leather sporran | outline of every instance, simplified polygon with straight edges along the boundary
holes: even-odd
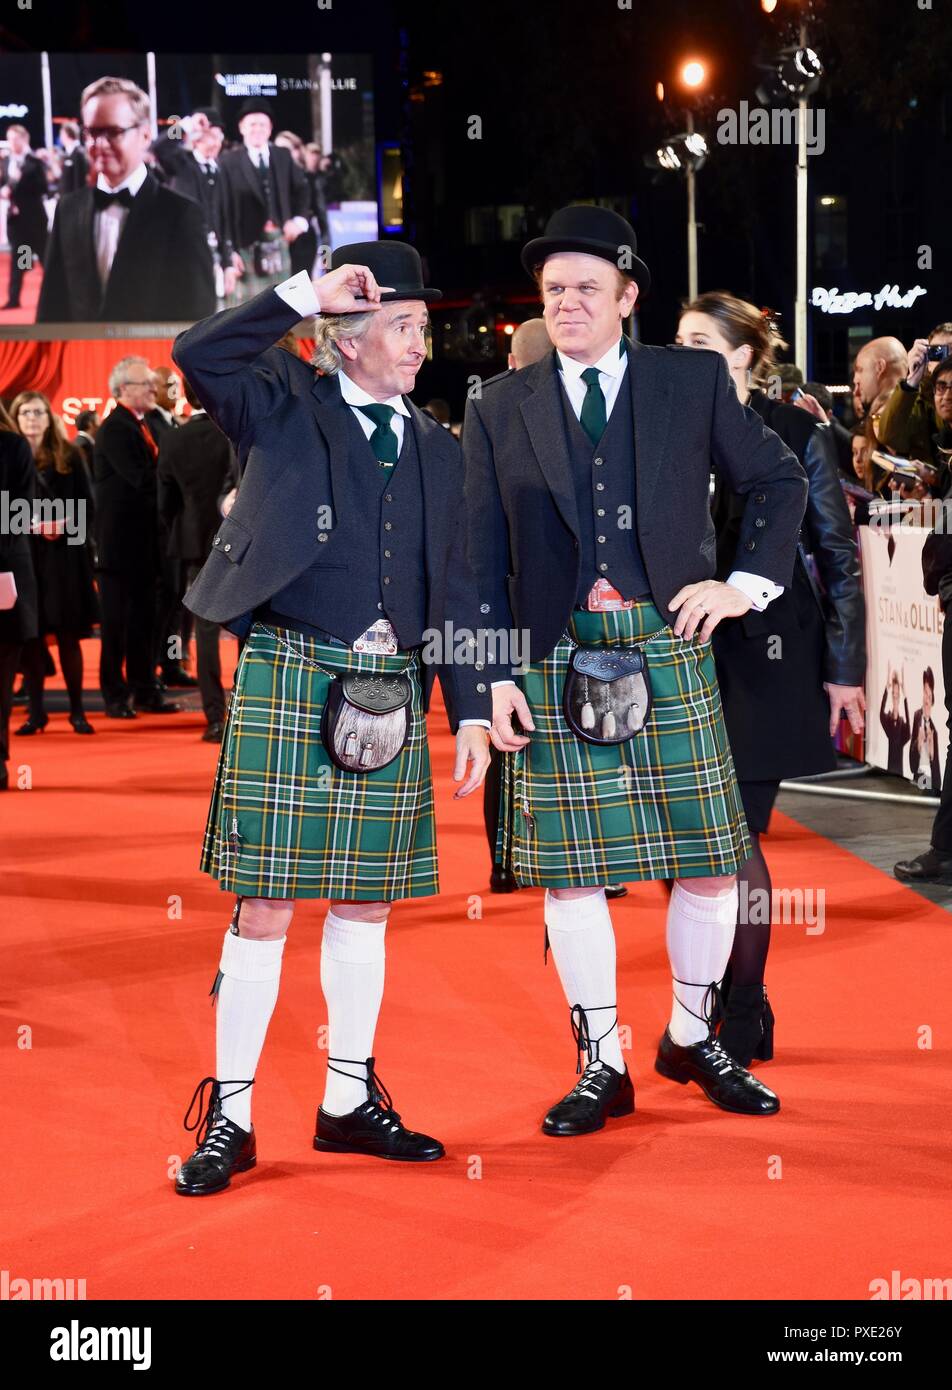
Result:
[[[563,710],[570,729],[583,741],[598,745],[611,745],[626,742],[643,729],[651,707],[651,689],[646,654],[642,648],[597,648],[580,646],[573,649],[563,691]]]
[[[403,673],[381,674],[351,672],[337,674],[331,683],[321,720],[321,738],[328,755],[336,766],[349,772],[366,773],[385,767],[399,756],[408,741],[410,730],[412,687],[410,677]]]

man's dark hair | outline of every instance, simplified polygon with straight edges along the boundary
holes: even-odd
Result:
[[[928,685],[934,698],[935,688],[935,681],[934,674],[931,667],[927,667],[923,672],[923,681],[924,685]]]
[[[952,373],[952,356],[948,356],[942,361],[938,363],[932,375],[931,381],[934,390],[935,384],[939,379],[948,376]]]
[[[99,422],[97,412],[90,410],[84,410],[78,414],[75,421],[76,429],[83,432],[87,431],[91,425],[95,425]]]
[[[833,399],[831,393],[825,385],[817,382],[805,382],[802,388],[805,394],[812,395],[818,402],[825,412],[833,411]]]

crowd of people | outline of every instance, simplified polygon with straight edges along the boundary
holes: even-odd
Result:
[[[38,322],[190,321],[248,297],[300,270],[313,271],[331,238],[328,210],[342,202],[347,167],[341,157],[289,130],[275,130],[275,114],[268,99],[248,97],[238,110],[236,139],[227,138],[225,119],[215,107],[203,107],[170,122],[153,141],[149,95],[128,79],[105,76],[82,92],[79,119],[62,121],[54,148],[33,148],[29,128],[15,121],[5,131],[6,153],[0,156],[0,198],[4,203],[11,265],[3,310],[19,309],[25,272],[37,263],[44,270],[36,318]]]
[[[30,503],[31,533],[9,532],[1,538],[0,568],[15,576],[16,601],[0,614],[0,785],[6,786],[11,714],[16,702],[26,705],[27,717],[12,736],[34,736],[48,725],[45,683],[54,669],[49,647],[54,639],[69,700],[69,722],[78,735],[95,732],[85,711],[82,641],[100,629],[99,681],[105,718],[131,720],[140,712],[172,714],[180,707],[166,696],[170,688],[198,687],[206,722],[203,739],[220,742],[227,706],[221,680],[218,626],[193,618],[182,605],[183,593],[209,553],[215,530],[234,498],[238,482],[234,451],[203,410],[189,385],[172,369],[130,354],[114,363],[107,386],[116,406],[101,420],[94,410],[79,413],[73,440],[43,393],[22,390],[0,413],[0,490]],[[195,637],[197,674],[186,670],[190,640]],[[191,409],[186,418],[179,408],[183,400]],[[23,675],[19,690],[14,689],[17,671]]]
[[[621,328],[650,279],[629,224],[607,209],[564,208],[522,253],[544,311],[513,333],[509,366],[469,400],[458,445],[444,401],[425,413],[406,400],[426,355],[427,305],[441,294],[424,284],[419,254],[400,241],[337,249],[327,276],[312,284],[309,265],[226,316],[210,315],[176,340],[175,369],[128,354],[109,373],[110,412],[80,416],[72,442],[42,393],[21,391],[0,418],[0,487],[45,502],[29,536],[1,536],[16,602],[0,587],[0,670],[3,759],[16,670],[22,671],[29,715],[14,738],[42,731],[49,642],[55,638],[75,732],[94,731],[83,707],[82,641],[100,624],[99,683],[107,719],[175,712],[168,689],[198,684],[210,742],[223,742],[200,865],[238,899],[219,968],[219,1068],[196,1150],[177,1178],[185,1196],[216,1191],[255,1160],[250,1094],[296,898],[330,898],[324,945],[333,1056],[314,1146],[424,1162],[441,1155],[439,1142],[403,1129],[381,1105],[371,1054],[380,980],[336,1000],[340,962],[378,967],[390,901],[437,892],[433,805],[421,710],[437,667],[457,745],[457,796],[484,786],[492,890],[545,887],[545,935],[567,997],[581,1081],[546,1114],[543,1132],[560,1137],[591,1133],[635,1106],[616,1023],[615,944],[607,901],[639,878],[666,881],[673,1010],[655,1064],[662,1077],[696,1082],[715,1105],[743,1114],[776,1114],[780,1101],[748,1068],[773,1056],[774,1016],[765,985],[773,892],[763,841],[782,780],[831,771],[841,720],[857,735],[865,728],[866,613],[854,523],[880,494],[919,499],[948,493],[952,325],[941,324],[907,351],[893,338],[866,343],[853,364],[853,433],[834,415],[831,391],[777,360],[786,347],[772,314],[721,290],[684,303],[668,349],[631,342]],[[921,775],[940,785],[934,673],[924,670],[922,703],[911,723],[903,678],[890,674],[879,715],[893,749],[914,741]],[[531,635],[528,653],[500,659],[491,684],[483,663],[418,657],[425,634],[444,625]],[[909,879],[952,875],[952,777],[932,848],[900,873]],[[298,781],[303,710],[321,714],[321,742],[342,777]],[[228,716],[219,660],[219,622],[247,642]],[[347,703],[369,668],[375,693],[405,684],[399,708]],[[305,364],[287,335],[317,313],[314,361]],[[258,110],[244,112],[246,147],[269,148],[269,124]],[[952,557],[930,554],[936,593],[952,582]],[[352,813],[361,786],[376,793],[374,817]],[[195,625],[197,677],[182,666]],[[241,990],[255,983],[254,1028]],[[333,526],[313,525],[333,495]],[[614,264],[618,245],[630,249],[632,270]],[[308,469],[285,467],[307,451]]]

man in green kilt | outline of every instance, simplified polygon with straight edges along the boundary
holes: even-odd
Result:
[[[257,1162],[250,1100],[256,1068],[277,997],[283,949],[297,898],[329,898],[322,936],[321,981],[328,1010],[328,1072],[313,1147],[420,1163],[443,1156],[439,1141],[406,1129],[374,1070],[373,1038],[384,985],[384,933],[392,901],[438,893],[433,803],[424,711],[437,666],[456,741],[456,797],[473,793],[486,775],[492,702],[479,654],[477,593],[466,556],[462,465],[456,440],[406,399],[426,354],[427,304],[441,293],[424,285],[419,255],[405,242],[372,243],[337,248],[330,272],[313,284],[306,271],[182,333],[172,353],[200,401],[237,449],[241,479],[236,502],[214,538],[211,554],[185,599],[193,612],[246,638],[236,676],[207,823],[200,867],[237,898],[212,994],[217,996],[217,1073],[200,1081],[185,1119],[199,1143],[176,1177],[177,1193],[207,1196]],[[317,314],[313,364],[275,345],[301,319]],[[442,653],[427,633],[471,633]]]
[[[545,886],[545,927],[570,1009],[580,1082],[546,1114],[542,1130],[553,1137],[585,1134],[634,1109],[634,1093],[617,1032],[615,941],[603,886],[643,878],[673,880],[666,935],[673,980],[672,1013],[656,1057],[657,1072],[681,1084],[694,1080],[717,1106],[745,1114],[778,1111],[778,1098],[724,1052],[713,1035],[719,987],[731,950],[737,907],[736,871],[751,852],[719,702],[710,638],[720,619],[765,609],[791,578],[807,483],[798,461],[752,411],[741,406],[722,358],[714,352],[645,346],[625,339],[621,326],[650,282],[629,222],[607,208],[571,207],[559,210],[521,256],[536,281],[553,350],[533,366],[492,379],[468,404],[463,433],[471,555],[485,622],[529,633],[529,657],[521,668],[496,671],[492,741],[508,754],[500,810],[500,860],[510,863],[519,886]],[[747,499],[734,573],[715,583],[715,543],[708,505],[712,469]]]

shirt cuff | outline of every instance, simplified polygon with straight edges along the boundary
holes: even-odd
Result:
[[[299,215],[291,219],[293,223],[297,228],[301,234],[303,234],[310,230],[310,225],[306,217]]]
[[[289,307],[298,312],[301,319],[315,316],[321,312],[319,300],[310,277],[307,271],[300,271],[295,275],[275,286],[275,291]]]
[[[464,719],[459,722],[458,729],[469,725],[482,727],[488,731],[492,728],[490,722],[482,719]]]
[[[751,601],[752,607],[757,611],[762,611],[783,592],[783,587],[761,576],[752,573],[734,570],[728,577],[726,582],[742,591]]]
[[[494,689],[500,686],[513,685],[517,683],[512,679],[507,678],[507,679],[498,680],[491,683],[491,688]]]

